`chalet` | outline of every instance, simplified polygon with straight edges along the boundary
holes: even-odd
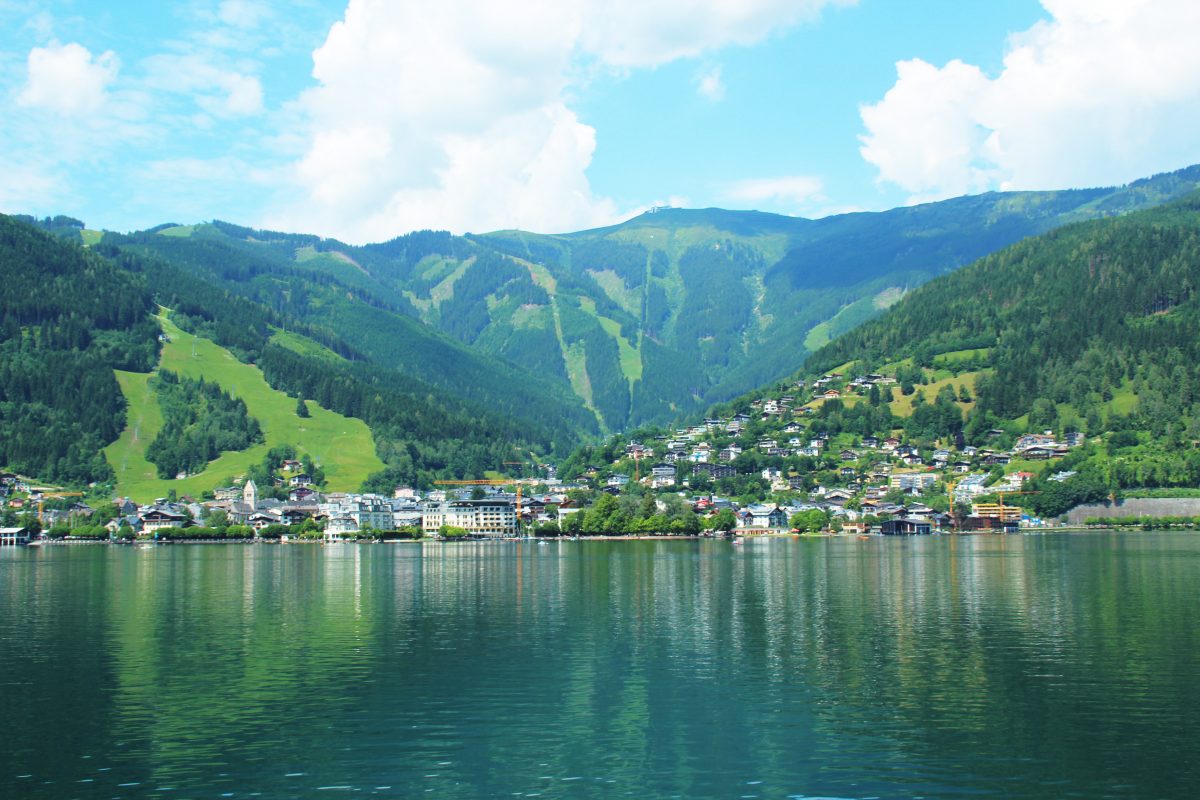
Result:
[[[1085,435],[1079,432],[1070,432],[1065,434],[1064,441],[1067,446],[1073,448],[1082,446],[1085,441]]]
[[[862,438],[862,446],[867,448],[874,449],[878,448],[880,444],[880,440],[874,436],[868,436]]]
[[[843,506],[853,498],[853,493],[844,489],[836,489],[826,493],[824,498],[826,502],[839,506]]]
[[[1011,461],[1011,457],[1007,454],[1001,453],[993,453],[983,458],[982,463],[989,466],[998,465],[1006,465]]]
[[[191,519],[187,514],[159,507],[154,507],[140,514],[141,530],[148,533],[167,528],[179,528],[186,527],[191,524]]]
[[[840,461],[855,461],[859,458],[859,454],[855,451],[851,449],[844,449],[839,454]]]
[[[949,461],[951,456],[950,451],[945,449],[938,449],[932,455],[932,461],[936,464],[942,466],[946,465]]]
[[[318,496],[318,492],[307,486],[300,486],[290,490],[288,494],[288,500],[293,503],[304,502],[310,500],[315,500]]]
[[[814,458],[821,456],[821,449],[812,445],[802,448],[797,451],[799,455]]]
[[[260,531],[270,525],[277,524],[282,524],[283,520],[282,515],[278,515],[267,512],[256,512],[248,517],[247,522],[256,532]]]
[[[757,447],[762,450],[767,450],[772,448],[776,448],[779,446],[777,440],[773,439],[765,439],[757,442]]]
[[[623,474],[616,474],[608,477],[606,484],[609,486],[618,487],[622,487],[626,485],[630,482],[630,476]]]
[[[312,477],[306,473],[301,472],[301,473],[291,476],[288,480],[288,485],[294,488],[311,486],[313,482]]]
[[[298,471],[302,469],[302,462],[292,459],[287,459],[283,461],[281,466],[284,471],[293,472]]]
[[[218,501],[233,501],[241,499],[242,493],[242,489],[236,486],[225,487],[214,489],[214,498]]]
[[[971,458],[975,456],[978,452],[978,448],[969,445],[961,448],[961,454],[967,458]]]
[[[692,471],[693,476],[706,475],[714,480],[722,478],[733,477],[737,473],[733,466],[726,464],[716,464],[705,462],[693,464]]]
[[[1032,446],[1019,451],[1018,455],[1022,458],[1030,460],[1045,460],[1054,457],[1056,453],[1055,449],[1051,447],[1039,446]]]
[[[718,454],[718,459],[722,461],[729,462],[734,460],[741,454],[742,450],[739,446],[730,446],[721,450]]]
[[[296,525],[301,523],[316,516],[320,508],[315,504],[303,504],[299,503],[293,504],[289,503],[280,509],[280,521],[286,525]]]
[[[656,488],[675,485],[677,471],[674,465],[666,463],[655,464],[651,469],[651,485]]]
[[[789,422],[783,429],[784,432],[788,434],[793,434],[801,432],[804,428],[800,424],[793,422]]]
[[[867,523],[861,522],[847,522],[842,524],[842,533],[850,535],[866,535],[869,531],[870,527]]]
[[[703,421],[705,426],[708,431],[716,432],[724,425],[724,421],[717,418],[707,418]]]
[[[821,395],[823,399],[828,400],[833,400],[841,398],[841,392],[837,389],[829,389]]]
[[[881,449],[887,452],[894,452],[901,444],[900,440],[894,437],[889,437],[882,442]]]
[[[839,473],[840,477],[844,479],[848,479],[856,477],[856,470],[852,467],[847,466],[840,468]]]
[[[740,527],[747,528],[780,530],[787,527],[787,514],[775,504],[761,504],[759,505],[751,505],[743,510],[739,520]]]
[[[952,471],[957,474],[965,474],[969,472],[971,468],[971,462],[969,461],[960,460],[953,463],[951,466]]]

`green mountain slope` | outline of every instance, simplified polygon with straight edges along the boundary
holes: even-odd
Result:
[[[809,402],[807,431],[884,436],[897,430],[908,442],[929,447],[957,442],[1007,450],[1019,435],[1049,432],[1060,441],[1074,431],[1087,440],[1063,459],[1022,461],[1018,453],[1006,469],[1035,472],[1025,504],[1042,515],[1058,515],[1076,503],[1100,501],[1125,491],[1197,486],[1200,476],[1200,338],[1200,195],[1199,191],[1167,205],[1117,218],[1078,223],[1019,243],[914,290],[884,314],[817,350],[800,376],[809,388],[799,390],[794,380],[754,393],[712,413],[762,408],[764,401],[794,394]],[[897,386],[855,390],[846,383],[852,376],[873,374],[895,377]],[[812,382],[827,375],[842,397],[826,401]]]
[[[549,398],[577,425],[580,418],[562,393],[573,395],[610,431],[683,416],[795,371],[813,349],[879,313],[907,291],[1017,241],[1076,221],[1113,216],[1156,205],[1200,186],[1200,166],[1114,188],[1051,192],[994,193],[878,213],[847,214],[816,220],[716,209],[658,209],[617,226],[557,236],[508,231],[462,237],[427,231],[357,248],[336,241],[255,231],[222,223],[193,229],[190,240],[221,234],[238,252],[269,251],[276,260],[269,278],[237,258],[224,258],[223,278],[250,286],[253,297],[335,332],[359,350],[434,383],[427,364],[446,361],[414,343],[429,341],[428,327],[436,328],[517,380],[507,392],[499,391],[492,374],[457,351],[443,382],[480,399],[513,395],[515,412],[526,405],[525,384],[540,398]],[[138,240],[167,257],[178,258],[186,246],[178,236]],[[305,289],[283,275],[288,269],[308,275]]]
[[[144,252],[105,241],[88,248],[0,215],[0,466],[41,479],[72,485],[119,483],[139,497],[205,489],[241,471],[263,449],[288,443],[320,461],[334,488],[355,488],[364,482],[385,491],[399,481],[424,485],[439,477],[481,476],[511,460],[528,460],[572,445],[578,430],[550,412],[545,419],[521,422],[499,410],[406,375],[370,359],[333,332],[230,291],[201,270],[198,274]],[[159,363],[159,325],[152,315],[156,303],[173,309],[161,365],[181,376],[208,379],[249,407],[196,387],[171,393],[174,424],[187,426],[189,438],[207,453],[218,443],[266,441],[235,453],[225,452],[196,476],[179,481],[160,482],[144,457],[157,429],[166,423],[160,400],[148,395],[149,374]],[[199,404],[216,403],[246,435],[235,437],[233,427],[214,432],[192,413],[175,413],[192,398]],[[175,442],[167,442],[168,463],[201,464]],[[297,423],[298,397],[306,399],[311,418]],[[232,268],[257,269],[261,261],[247,259]],[[185,239],[187,231],[174,230],[162,238]],[[450,354],[464,349],[445,336]]]
[[[201,472],[182,479],[158,479],[154,465],[145,460],[146,448],[161,429],[163,416],[154,392],[148,387],[149,373],[118,372],[118,378],[129,405],[128,423],[120,438],[105,449],[105,455],[116,474],[118,492],[144,503],[173,491],[197,495],[237,476],[244,475],[274,447],[287,444],[310,456],[324,470],[330,491],[354,491],[372,474],[386,468],[377,455],[370,428],[361,420],[345,417],[309,401],[310,418],[298,418],[295,399],[269,386],[258,368],[238,361],[229,351],[204,338],[194,336],[178,328],[164,315],[158,319],[170,341],[163,346],[159,367],[196,380],[201,378],[224,387],[246,403],[248,413],[261,424],[266,441],[241,451],[224,453]]]
[[[374,262],[377,277],[361,265],[359,251],[309,236],[253,231],[224,223],[190,227],[183,236],[175,226],[127,236],[107,235],[104,246],[123,252],[156,258],[186,272],[192,278],[262,304],[281,318],[304,325],[310,337],[323,338],[357,359],[486,406],[498,414],[515,417],[567,444],[599,430],[595,419],[565,385],[535,363],[528,366],[471,349],[452,335],[423,323],[397,283],[386,280],[395,263]],[[471,261],[483,257],[479,271],[515,269],[508,260],[466,244]],[[446,327],[467,329],[479,315],[476,309],[447,310]]]
[[[49,481],[81,484],[111,479],[111,471],[98,451],[117,436],[124,424],[125,402],[113,373],[114,369],[148,369],[157,358],[157,328],[149,318],[152,301],[144,280],[121,270],[111,263],[15,219],[0,215],[0,466]]]

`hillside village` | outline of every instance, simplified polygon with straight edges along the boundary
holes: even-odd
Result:
[[[962,530],[998,530],[1045,524],[1022,508],[1019,498],[1037,470],[1064,458],[1086,441],[1079,431],[1014,434],[999,428],[985,432],[989,446],[966,445],[961,432],[943,439],[906,439],[903,428],[869,434],[871,408],[879,419],[893,419],[881,410],[908,391],[925,396],[919,383],[902,389],[895,375],[828,373],[808,383],[800,380],[689,427],[612,441],[562,465],[568,484],[548,465],[545,478],[522,480],[520,496],[493,485],[421,492],[402,485],[390,495],[321,491],[300,460],[283,458],[264,491],[252,481],[215,489],[207,499],[173,498],[140,505],[117,497],[103,527],[108,537],[188,537],[188,528],[200,528],[193,536],[218,527],[244,538],[347,540],[389,534],[405,538],[457,536],[504,537],[530,532],[542,535],[698,533],[702,530],[738,530],[751,534],[793,530],[904,533]],[[10,517],[43,504],[57,493],[40,491],[14,475],[0,476],[0,492]],[[95,510],[78,501],[66,508],[42,510],[40,528],[64,536],[89,522]],[[620,524],[597,519],[593,511],[603,496],[643,499],[641,518],[629,500]],[[966,404],[971,374],[962,373],[959,382],[939,386],[939,403]],[[1075,473],[1062,469],[1049,479],[1063,481]]]

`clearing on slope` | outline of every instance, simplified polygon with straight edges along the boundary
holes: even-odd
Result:
[[[325,472],[329,490],[356,490],[370,474],[385,468],[376,454],[371,431],[363,421],[334,413],[309,400],[310,417],[302,420],[296,416],[296,399],[269,387],[258,368],[239,362],[229,351],[208,340],[184,332],[163,315],[158,319],[170,341],[164,345],[159,368],[220,384],[222,388],[245,401],[250,415],[260,422],[266,441],[242,451],[226,452],[209,464],[203,472],[178,480],[160,480],[153,465],[145,459],[145,450],[164,422],[155,394],[148,387],[149,374],[119,372],[115,373],[129,405],[127,425],[120,438],[105,449],[105,455],[117,476],[117,492],[141,502],[164,496],[171,490],[196,496],[226,480],[245,473],[249,467],[260,462],[270,448],[287,443],[312,456]]]

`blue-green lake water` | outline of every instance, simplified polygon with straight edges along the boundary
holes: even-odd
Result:
[[[585,542],[299,546],[178,545],[148,549],[76,546],[0,549],[0,798],[332,798],[345,796],[503,798],[1200,797],[1200,534],[1087,534],[810,540]]]

